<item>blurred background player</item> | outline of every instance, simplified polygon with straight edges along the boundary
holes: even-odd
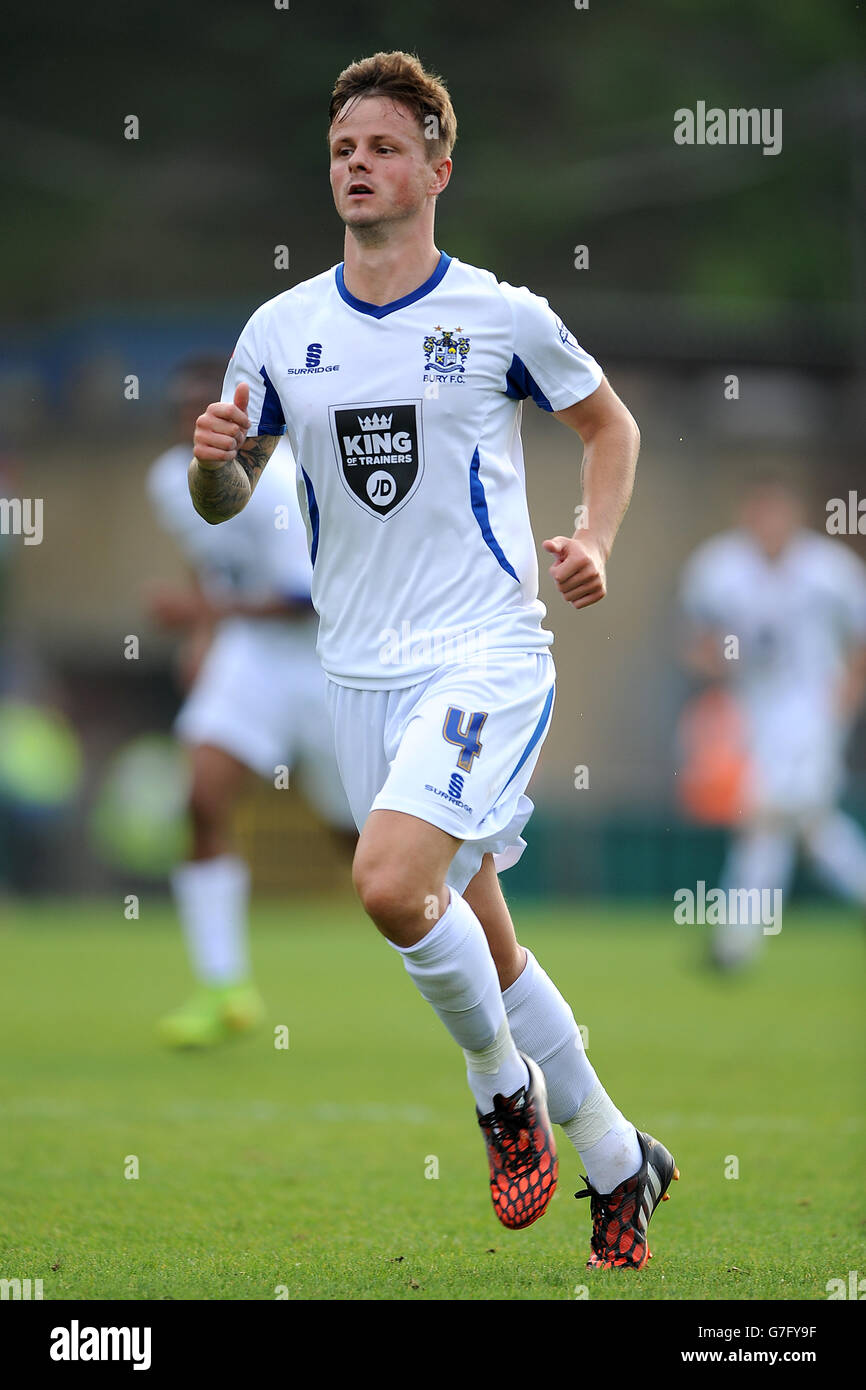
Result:
[[[257,1025],[264,1005],[251,977],[248,943],[249,870],[232,843],[232,815],[253,771],[272,782],[279,766],[298,767],[304,792],[317,811],[354,848],[356,833],[336,766],[330,722],[324,702],[324,677],[315,652],[317,621],[310,599],[311,569],[305,528],[297,503],[295,462],[288,444],[281,443],[253,500],[228,526],[212,527],[193,510],[187,480],[196,420],[224,375],[224,360],[202,357],[185,362],[175,372],[170,392],[179,443],[155,460],[147,485],[158,520],[176,540],[191,568],[188,585],[160,585],[148,594],[151,616],[163,626],[185,634],[179,670],[187,695],[175,725],[176,736],[191,748],[191,780],[189,802],[192,838],[190,857],[172,875],[172,888],[198,990],[186,1004],[160,1021],[159,1036],[170,1046],[208,1046]]]
[[[743,499],[737,528],[703,542],[688,560],[682,576],[682,603],[688,619],[687,660],[692,669],[711,681],[724,683],[739,705],[744,757],[737,826],[722,873],[723,890],[781,889],[784,894],[790,886],[800,846],[829,886],[849,899],[866,905],[866,837],[858,823],[837,807],[843,781],[845,742],[866,694],[866,567],[845,543],[805,527],[803,501],[795,486],[783,477],[767,474],[753,481]],[[717,965],[730,968],[745,964],[755,956],[763,937],[761,922],[715,927],[711,955]]]

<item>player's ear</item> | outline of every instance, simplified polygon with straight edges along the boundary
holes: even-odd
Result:
[[[443,191],[449,182],[453,165],[451,157],[446,157],[435,160],[431,166],[431,193],[436,196]]]

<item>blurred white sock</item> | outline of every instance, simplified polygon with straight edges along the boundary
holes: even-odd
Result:
[[[233,984],[249,978],[247,914],[250,876],[247,865],[239,857],[226,855],[214,859],[186,862],[173,872],[171,882],[193,972],[198,981],[211,984]]]
[[[866,903],[866,838],[859,824],[842,811],[835,811],[805,831],[805,844],[818,869],[830,886],[847,898],[862,904]]]

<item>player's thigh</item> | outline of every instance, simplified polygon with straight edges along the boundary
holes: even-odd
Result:
[[[281,658],[281,646],[247,622],[232,622],[219,631],[197,679],[175,722],[175,734],[191,748],[204,745],[220,749],[264,778],[273,780],[278,768],[290,762],[292,751],[286,748],[283,715],[284,704],[291,699],[288,665]]]
[[[193,746],[190,750],[190,804],[196,814],[213,818],[222,818],[228,815],[252,778],[251,770],[241,761],[223,748],[205,743]]]
[[[313,662],[305,661],[296,672],[295,696],[290,702],[286,724],[286,738],[294,750],[293,775],[305,798],[325,821],[335,829],[355,832],[356,826],[337,760],[334,728],[326,697],[326,679],[313,652]]]
[[[416,695],[407,691],[404,705],[398,705],[385,742],[390,761],[387,780],[374,801],[374,809],[399,810],[426,820],[462,841],[473,841],[481,850],[478,863],[464,883],[474,876],[484,852],[498,848],[491,841],[513,821],[517,804],[535,764],[551,718],[555,673],[550,655],[514,653],[490,658],[487,666],[445,668]]]
[[[367,818],[374,799],[388,774],[388,762],[385,754],[384,737],[389,694],[388,690],[366,690],[343,686],[328,680],[325,689],[325,704],[331,723],[331,739],[339,775],[356,827],[361,830]]]

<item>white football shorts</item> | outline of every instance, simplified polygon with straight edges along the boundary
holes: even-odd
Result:
[[[833,806],[840,796],[844,783],[844,753],[846,729],[836,714],[830,697],[821,692],[804,693],[799,698],[796,691],[784,702],[763,700],[744,703],[747,743],[751,765],[750,798],[753,813],[782,819],[821,812]]]
[[[400,689],[360,689],[327,682],[327,700],[333,722],[337,761],[358,830],[362,829],[370,810],[392,809],[416,816],[463,840],[446,877],[448,884],[461,893],[479,870],[484,853],[493,852],[497,871],[517,863],[526,845],[520,834],[533,811],[533,802],[524,794],[552,718],[556,673],[551,653],[486,652],[483,664],[447,665],[421,683]]]
[[[330,720],[325,701],[326,680],[315,652],[317,620],[313,614],[309,619],[228,619],[220,625],[200,672],[175,721],[174,732],[187,745],[209,744],[224,750],[264,778],[272,781],[278,767],[287,766],[308,801],[328,823],[337,828],[355,828],[337,767]]]

